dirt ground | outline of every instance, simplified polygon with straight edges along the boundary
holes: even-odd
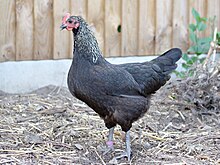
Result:
[[[220,164],[220,111],[209,113],[196,113],[191,104],[186,103],[179,100],[174,100],[173,93],[166,93],[162,88],[152,99],[152,105],[148,113],[142,118],[133,124],[131,131],[132,159],[130,163],[125,159],[116,160],[113,158],[125,148],[124,141],[124,134],[118,126],[114,135],[115,151],[107,155],[102,154],[105,148],[105,142],[107,138],[108,131],[103,122],[96,113],[81,102],[71,96],[67,89],[53,86],[48,86],[26,94],[8,94],[0,91],[0,164],[8,165],[19,164],[25,165],[38,164],[50,165],[53,164],[74,164],[85,165],[90,164],[94,165],[99,164],[134,164],[141,165],[147,164],[180,165]]]

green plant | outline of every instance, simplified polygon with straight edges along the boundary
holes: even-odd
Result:
[[[196,22],[196,24],[193,24],[193,23],[189,25],[189,32],[190,40],[192,41],[192,45],[190,47],[187,51],[189,53],[193,53],[197,55],[199,55],[203,53],[207,53],[209,49],[212,38],[211,36],[207,37],[199,37],[199,33],[203,32],[207,27],[207,21],[208,19],[204,17],[200,17],[199,13],[193,8],[192,11],[193,17],[195,18]]]
[[[217,44],[220,45],[220,32],[217,32],[216,36]]]
[[[191,45],[187,51],[187,52],[183,54],[182,58],[183,62],[182,65],[183,71],[180,72],[176,71],[175,72],[175,73],[178,77],[183,78],[188,76],[192,76],[194,73],[194,69],[191,67],[196,63],[198,64],[203,62],[205,58],[201,58],[200,55],[208,52],[210,45],[210,43],[212,40],[211,34],[209,37],[199,37],[199,36],[207,27],[207,21],[208,19],[204,17],[201,17],[199,13],[193,8],[192,10],[192,14],[196,22],[195,24],[191,23],[188,28],[189,28],[189,37],[192,44]],[[189,55],[191,54],[196,54],[194,55]]]

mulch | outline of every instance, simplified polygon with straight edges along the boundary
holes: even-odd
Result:
[[[220,164],[220,74],[213,75],[203,72],[192,77],[185,79],[172,81],[158,91],[152,98],[152,105],[149,111],[145,116],[134,123],[131,132],[132,158],[131,162],[127,162],[126,159],[115,160],[114,157],[124,150],[124,133],[117,126],[114,135],[115,151],[107,155],[102,154],[104,150],[108,132],[99,116],[84,103],[72,97],[67,88],[54,86],[47,86],[27,94],[10,94],[0,91],[0,164],[49,164],[108,164],[162,164],[166,165],[211,164]]]

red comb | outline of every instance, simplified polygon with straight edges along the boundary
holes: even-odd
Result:
[[[68,18],[71,16],[70,13],[66,13],[62,20],[62,23],[65,24]]]

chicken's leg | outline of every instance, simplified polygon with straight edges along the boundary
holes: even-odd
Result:
[[[127,157],[128,159],[128,161],[130,161],[131,155],[130,138],[130,133],[128,130],[126,133],[126,142],[125,140],[126,146],[126,151],[122,154],[121,155],[116,157],[116,159],[119,159],[123,157]]]
[[[102,154],[104,155],[111,151],[114,151],[113,142],[113,141],[114,127],[113,127],[109,129],[108,141],[106,142],[107,146],[107,148],[105,152]]]

